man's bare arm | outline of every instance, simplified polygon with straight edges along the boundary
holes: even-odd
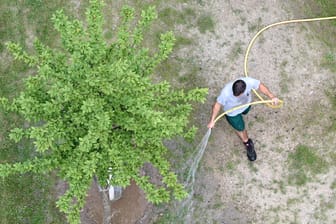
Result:
[[[267,96],[273,101],[273,104],[277,105],[279,101],[279,100],[266,86],[262,83],[260,83],[259,88],[260,91]]]
[[[217,101],[213,106],[212,108],[212,112],[210,120],[208,124],[208,128],[213,128],[215,124],[215,119],[217,116],[220,110],[221,106],[221,103],[220,105]]]

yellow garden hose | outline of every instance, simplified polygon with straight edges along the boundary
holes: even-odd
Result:
[[[272,100],[259,100],[261,101],[256,101],[249,103],[238,106],[230,109],[226,111],[217,117],[214,122],[215,123],[222,117],[226,114],[236,110],[239,109],[243,108],[243,107],[259,104],[271,104],[272,102]]]
[[[258,36],[263,32],[268,29],[275,26],[293,23],[308,22],[319,21],[336,19],[336,15],[331,17],[312,18],[308,19],[300,19],[284,21],[271,24],[267,26],[262,29],[253,37],[248,46],[246,52],[244,62],[244,73],[247,78],[248,76],[247,64],[248,56],[253,45]],[[214,122],[215,123],[222,117],[226,114],[241,108],[252,105],[261,104],[265,104],[270,107],[273,108],[279,108],[283,105],[283,101],[279,99],[279,103],[276,105],[272,104],[272,100],[265,100],[258,94],[256,90],[253,89],[253,91],[260,100],[246,104],[238,106],[226,111],[217,117]]]

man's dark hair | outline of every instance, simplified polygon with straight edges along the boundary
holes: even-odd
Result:
[[[242,80],[236,80],[233,84],[232,88],[233,92],[234,97],[235,96],[238,96],[244,92],[246,88],[246,83]]]

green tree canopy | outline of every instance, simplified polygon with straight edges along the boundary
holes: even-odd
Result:
[[[151,76],[156,66],[168,57],[173,47],[174,37],[171,31],[161,35],[161,41],[157,50],[153,53],[143,46],[143,32],[157,16],[154,8],[150,7],[141,13],[140,19],[134,24],[134,10],[129,7],[123,7],[121,15],[121,22],[111,44],[103,39],[103,3],[99,0],[91,0],[90,5],[86,12],[86,22],[71,20],[61,11],[57,11],[52,18],[55,27],[61,37],[61,48],[52,49],[35,40],[33,53],[25,52],[20,45],[8,42],[8,48],[17,60],[21,60],[36,69],[36,73],[25,79],[25,89],[14,99],[1,98],[1,104],[6,110],[20,113],[29,123],[28,127],[18,127],[11,131],[10,137],[17,142],[24,138],[33,140],[35,147],[35,158],[25,162],[10,164],[0,164],[0,176],[5,177],[16,173],[33,172],[49,172],[54,171],[69,184],[69,188],[56,204],[66,214],[70,223],[78,223],[80,210],[84,205],[87,192],[95,175],[104,184],[109,175],[108,171],[111,167],[113,177],[112,184],[125,187],[129,185],[132,178],[144,190],[149,201],[156,203],[168,201],[172,198],[180,199],[187,195],[182,186],[178,181],[176,175],[172,172],[163,140],[189,135],[188,118],[192,110],[192,102],[200,102],[205,99],[206,89],[194,89],[189,91],[175,90],[165,81],[153,83]],[[152,164],[162,175],[162,183],[158,185],[153,184],[148,176],[141,174],[140,170],[148,163]]]

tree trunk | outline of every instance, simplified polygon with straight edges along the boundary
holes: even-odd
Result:
[[[104,210],[103,213],[103,224],[111,224],[112,215],[111,212],[111,208],[109,199],[108,195],[108,191],[103,191],[101,192],[102,196],[103,210]]]

